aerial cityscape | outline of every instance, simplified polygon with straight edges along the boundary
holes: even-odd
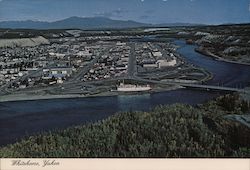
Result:
[[[106,2],[99,0],[87,1],[73,0],[39,0],[35,1],[27,0],[0,0],[0,158],[21,157],[32,158],[46,157],[101,158],[120,157],[139,158],[143,157],[170,158],[216,158],[220,157],[250,158],[250,152],[250,4],[249,0],[224,0],[218,1],[206,0],[154,0],[131,0],[127,1],[113,0]],[[207,13],[207,5],[214,9],[214,14]]]

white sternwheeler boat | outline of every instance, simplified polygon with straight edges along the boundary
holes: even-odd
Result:
[[[150,86],[151,85],[138,85],[128,84],[120,83],[119,87],[118,85],[117,87],[117,91],[124,92],[137,92],[144,91],[148,91],[152,89]]]

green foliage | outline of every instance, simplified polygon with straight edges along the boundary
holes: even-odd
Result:
[[[219,97],[216,101],[218,106],[224,107],[223,108],[224,110],[232,112],[236,112],[240,113],[242,112],[244,113],[250,110],[250,106],[248,101],[242,100],[239,95],[240,94],[235,93],[233,94],[228,94],[224,96]]]

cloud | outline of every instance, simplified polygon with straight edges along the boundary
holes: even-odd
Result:
[[[97,16],[108,17],[108,18],[113,17],[121,17],[125,14],[129,12],[128,10],[124,10],[124,9],[119,8],[117,9],[116,9],[112,11],[107,12],[107,11],[102,12],[98,12],[93,15]]]
[[[108,17],[108,18],[113,16],[113,13],[109,12],[98,12],[93,15],[97,16]]]

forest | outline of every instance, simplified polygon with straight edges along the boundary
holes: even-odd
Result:
[[[32,158],[41,157],[66,158],[70,157],[95,158],[142,158],[146,157],[155,158],[213,158],[250,157],[250,128],[237,122],[225,118],[226,115],[235,114],[249,114],[250,107],[248,102],[240,98],[238,94],[229,94],[200,105],[194,106],[179,104],[159,106],[148,112],[134,112],[118,113],[104,120],[89,124],[56,131],[43,133],[33,136],[28,137],[16,143],[0,148],[0,157],[4,158],[21,157]]]

